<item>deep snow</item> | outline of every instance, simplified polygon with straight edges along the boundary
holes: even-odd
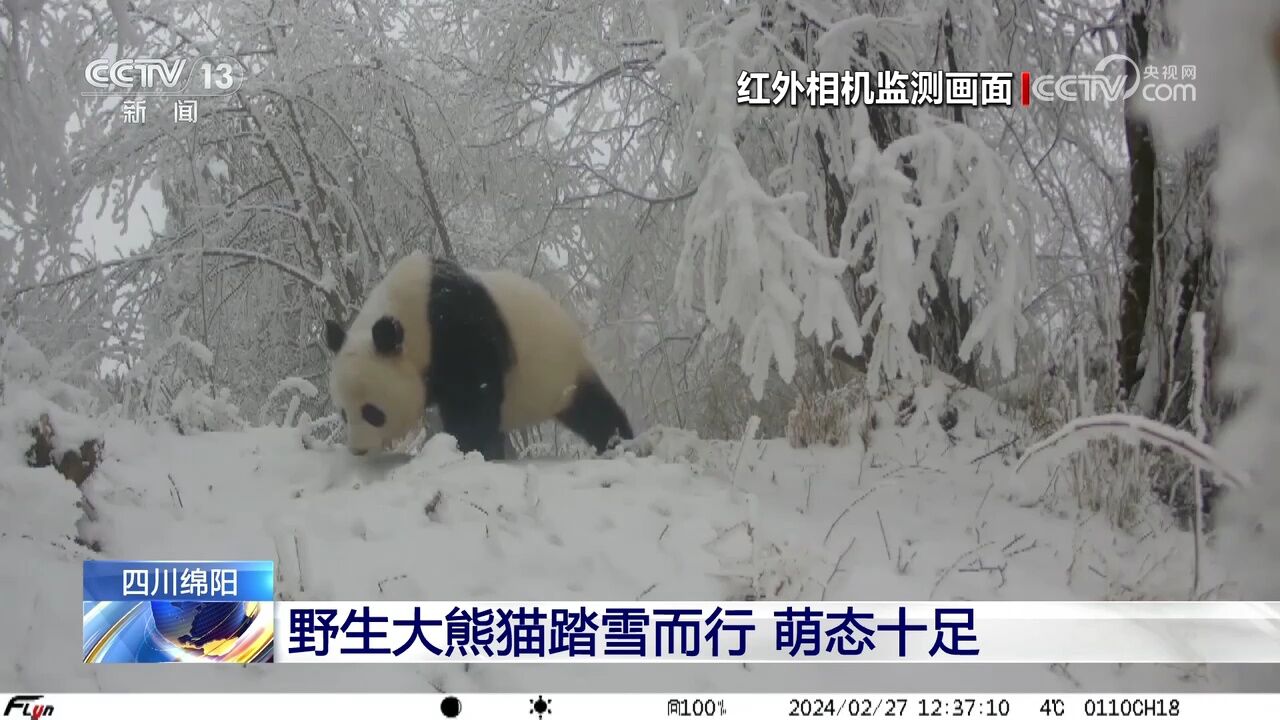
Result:
[[[295,427],[181,436],[166,428],[105,421],[106,460],[84,487],[95,519],[84,519],[78,490],[51,468],[27,469],[21,424],[40,408],[33,397],[0,408],[0,579],[6,612],[0,619],[0,687],[45,690],[257,690],[640,691],[893,690],[1048,691],[1215,690],[1275,688],[1277,668],[1128,666],[916,666],[570,665],[266,666],[87,666],[80,664],[80,561],[94,553],[73,537],[100,545],[103,557],[127,559],[270,559],[278,563],[277,593],[282,599],[489,600],[582,599],[718,600],[747,598],[881,600],[1186,599],[1191,579],[1191,536],[1175,527],[1166,509],[1148,498],[1137,530],[1117,532],[1101,513],[1083,513],[1059,482],[1056,502],[1021,508],[1004,492],[1017,445],[991,397],[966,388],[952,395],[960,419],[949,434],[936,421],[948,391],[941,380],[915,393],[915,412],[900,419],[896,401],[878,404],[879,424],[865,450],[855,431],[848,447],[795,450],[784,440],[706,441],[671,427],[650,429],[629,452],[613,458],[490,462],[457,453],[447,435],[434,437],[416,455],[363,461],[339,449],[304,449]],[[1203,587],[1222,583],[1211,552]],[[1042,489],[1048,477],[1015,480]]]

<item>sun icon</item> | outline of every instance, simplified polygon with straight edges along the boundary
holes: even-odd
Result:
[[[540,694],[536,700],[532,699],[530,701],[531,707],[530,714],[537,714],[538,720],[542,720],[543,715],[551,715],[550,699],[545,699]]]

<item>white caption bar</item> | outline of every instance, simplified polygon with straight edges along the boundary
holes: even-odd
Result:
[[[987,718],[1073,720],[1089,718],[1177,718],[1181,720],[1230,720],[1280,717],[1280,695],[1178,694],[848,694],[667,694],[465,694],[453,696],[440,694],[52,694],[6,694],[9,717],[42,718],[94,718],[98,720],[168,720],[178,714],[185,720],[225,720],[231,707],[234,717],[275,719],[297,717],[313,720],[363,718],[456,718],[460,720],[522,717],[546,720],[651,720],[661,718],[727,718],[746,720],[783,720],[787,718]]]
[[[420,603],[404,602],[277,602],[276,607],[275,662],[400,663],[469,662],[583,662],[610,663],[687,662],[1070,663],[1280,663],[1280,603],[1226,602],[985,602],[970,603],[748,602],[731,603],[627,602]],[[594,626],[580,622],[584,611],[593,617]]]

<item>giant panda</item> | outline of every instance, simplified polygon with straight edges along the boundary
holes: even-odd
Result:
[[[331,354],[330,393],[346,424],[349,450],[358,455],[384,449],[416,427],[428,407],[438,407],[444,431],[455,437],[461,452],[479,451],[486,460],[503,459],[505,433],[555,418],[601,453],[618,440],[632,440],[632,429],[625,414],[588,359],[579,326],[542,286],[511,272],[469,270],[448,259],[416,253],[400,259],[372,290],[348,329],[329,319],[325,323],[325,343]]]

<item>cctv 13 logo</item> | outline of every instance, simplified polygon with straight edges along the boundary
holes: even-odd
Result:
[[[40,695],[15,695],[9,699],[3,714],[4,718],[15,715],[15,711],[21,711],[17,715],[35,720],[53,715],[54,706],[50,704],[40,704],[36,702],[44,696]]]

